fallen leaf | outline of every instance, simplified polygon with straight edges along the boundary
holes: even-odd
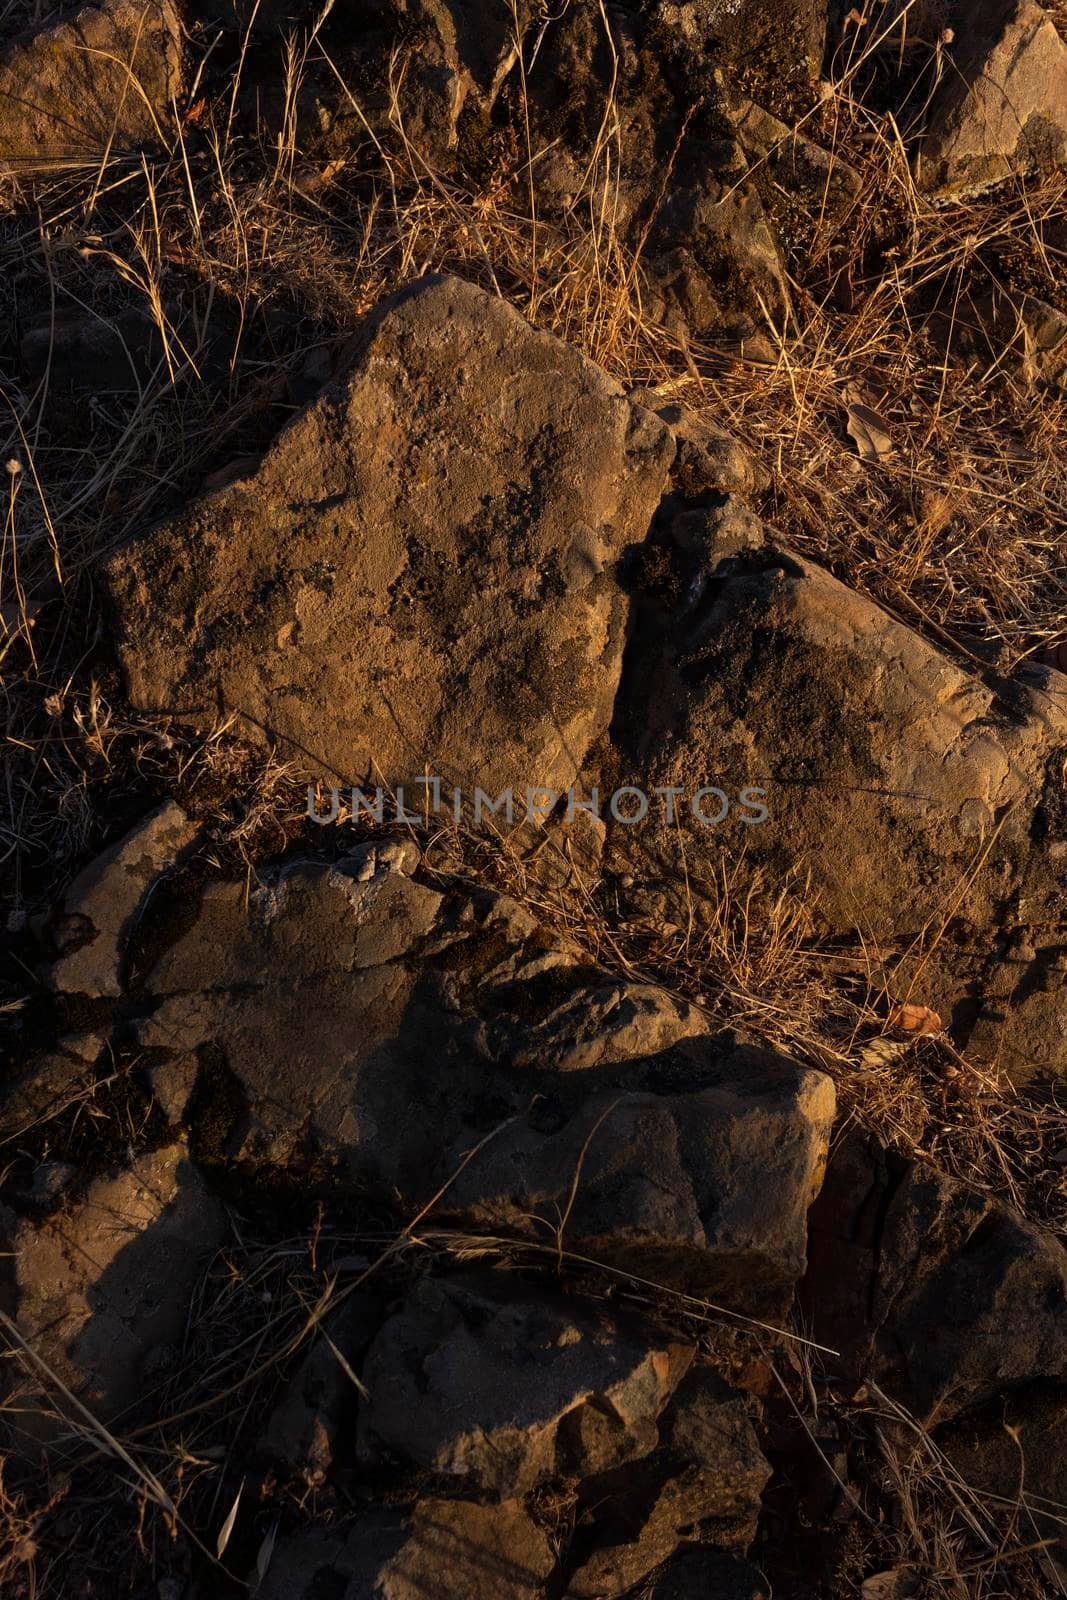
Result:
[[[875,410],[861,403],[853,403],[847,409],[847,431],[856,444],[858,452],[862,459],[877,462],[888,458],[894,451],[887,424]]]
[[[1043,663],[1051,666],[1067,674],[1067,640],[1058,644],[1054,644],[1047,647],[1042,656]]]
[[[233,1531],[243,1491],[244,1481],[243,1478],[230,1511],[224,1522],[219,1534],[217,1544],[217,1558],[221,1560]]]
[[[940,1032],[942,1028],[942,1021],[938,1013],[929,1007],[916,1004],[902,1003],[891,1006],[888,1020],[890,1024],[906,1032],[922,1035]]]
[[[268,1532],[261,1544],[256,1561],[256,1586],[257,1590],[262,1584],[266,1576],[272,1557],[279,1525],[277,1520]]]

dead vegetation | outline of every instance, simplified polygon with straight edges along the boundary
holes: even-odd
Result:
[[[745,349],[682,345],[647,316],[641,259],[626,248],[613,221],[614,108],[609,98],[583,189],[561,224],[538,213],[538,153],[515,134],[480,182],[433,170],[397,120],[388,147],[368,132],[369,159],[309,160],[298,141],[301,83],[310,66],[338,73],[316,32],[284,49],[285,103],[270,129],[249,127],[237,76],[218,83],[206,69],[182,110],[172,147],[147,159],[115,159],[99,170],[20,177],[20,210],[0,220],[3,364],[32,328],[47,335],[33,388],[0,382],[4,509],[0,564],[0,679],[6,732],[0,827],[9,934],[16,937],[70,873],[159,793],[175,794],[211,824],[216,869],[247,872],[303,835],[304,790],[285,768],[244,751],[223,727],[208,738],[125,713],[93,580],[93,563],[234,462],[254,456],[324,378],[347,336],[379,296],[422,271],[447,270],[479,280],[631,385],[653,389],[726,422],[774,476],[762,511],[795,544],[954,654],[1009,674],[1063,638],[1067,591],[1062,525],[1067,469],[1063,405],[1032,385],[1008,349],[991,356],[976,342],[974,297],[993,278],[1007,294],[1055,294],[1063,279],[1062,246],[1049,242],[1067,190],[1063,174],[937,206],[914,187],[904,130],[860,101],[857,84],[895,35],[847,51],[805,131],[860,173],[861,193],[839,231],[821,225],[803,258],[789,260],[794,316]],[[504,841],[455,829],[425,836],[428,868],[505,888],[602,965],[651,980],[832,1073],[846,1111],[903,1152],[931,1160],[1060,1232],[1067,1222],[1067,1113],[989,1076],[960,1057],[942,1035],[912,1040],[892,1028],[872,958],[870,985],[841,984],[838,955],[813,939],[801,883],[745,891],[724,880],[711,916],[684,928],[625,921],[610,886],[574,868],[564,889],[546,890],[523,852]],[[254,1228],[213,1266],[158,1423],[121,1443],[75,1423],[72,1477],[0,1491],[0,1581],[18,1597],[107,1593],[117,1534],[155,1580],[168,1573],[178,1527],[221,1529],[239,1486],[233,1463],[248,1424],[350,1284],[369,1271],[418,1270],[420,1257],[474,1247],[420,1226],[397,1239],[336,1230],[259,1244]],[[1048,1594],[1051,1580],[1023,1487],[1015,1506],[990,1506],[961,1484],[926,1433],[870,1466],[860,1543],[909,1583],[883,1593],[953,1600]],[[881,1395],[838,1395],[803,1344],[788,1342],[787,1403],[813,1435],[823,1406],[875,1458],[887,1436],[916,1427]],[[114,357],[136,368],[137,386],[69,409],[53,361],[69,319],[86,320]],[[333,1514],[315,1485],[275,1485],[263,1498],[259,1549],[230,1551],[232,1573],[268,1554],[272,1527],[294,1511]],[[653,1286],[615,1285],[592,1264],[564,1260],[565,1270],[688,1327],[717,1319]],[[884,419],[892,450],[874,465],[860,460],[845,425],[849,390]],[[4,1007],[17,1017],[33,985],[14,953],[4,968]],[[35,1547],[45,1521],[78,1553],[42,1563]],[[479,1246],[513,1268],[528,1267],[503,1240]]]

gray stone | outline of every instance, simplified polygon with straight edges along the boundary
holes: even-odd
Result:
[[[407,1126],[392,1127],[407,1097],[414,1094],[400,1031],[417,982],[412,957],[435,924],[442,897],[386,865],[371,878],[361,878],[361,860],[352,875],[344,868],[304,862],[289,863],[248,896],[243,882],[208,885],[195,923],[161,958],[148,977],[148,990],[160,1003],[139,1029],[142,1044],[185,1059],[207,1043],[220,1052],[248,1102],[245,1116],[234,1129],[229,1155],[282,1165],[309,1139],[330,1153],[358,1149],[366,1172],[383,1146],[396,1153],[384,1176],[392,1184],[410,1154],[410,1171],[435,1152],[433,1105],[420,1107],[418,1097],[407,1098]]]
[[[583,1312],[549,1293],[473,1277],[467,1280],[421,1281],[395,1316],[387,1321],[368,1352],[361,1376],[370,1396],[359,1412],[359,1446],[365,1460],[395,1459],[468,1489],[495,1496],[521,1495],[557,1479],[580,1480],[646,1454],[658,1443],[657,1420],[693,1352]]]
[[[112,1419],[143,1397],[146,1361],[181,1341],[185,1331],[190,1296],[203,1266],[225,1236],[225,1213],[208,1193],[181,1142],[140,1157],[120,1175],[96,1179],[80,1201],[38,1225],[21,1222],[14,1237],[19,1330],[72,1393],[104,1422]],[[28,1375],[22,1387],[11,1399],[8,1420],[14,1431],[41,1431],[43,1406],[35,1380]],[[50,1392],[48,1402],[63,1409],[62,1397]]]
[[[595,1507],[597,1530],[603,1525],[607,1533],[571,1578],[566,1592],[568,1600],[610,1600],[628,1593],[690,1539],[701,1539],[721,1549],[746,1550],[754,1537],[764,1489],[772,1472],[759,1447],[748,1404],[708,1370],[693,1371],[683,1380],[661,1424],[661,1457],[649,1462],[645,1473],[631,1471],[590,1485],[586,1496]],[[618,1537],[623,1528],[631,1537]]]
[[[0,171],[19,173],[92,164],[141,144],[161,142],[170,125],[172,101],[180,94],[182,45],[179,13],[170,0],[104,0],[98,5],[83,5],[68,19],[41,29],[8,50],[0,63]]]
[[[106,575],[118,616],[120,652],[133,702],[197,720],[229,707],[251,737],[279,737],[302,766],[353,780],[401,782],[429,773],[495,794],[507,786],[567,788],[591,743],[607,728],[619,675],[627,605],[611,569],[625,546],[645,534],[674,452],[667,428],[576,351],[533,329],[506,303],[456,279],[429,277],[382,303],[363,325],[347,372],[281,434],[254,476],[208,497],[111,560]],[[157,605],[161,587],[172,597],[164,614]]]
[[[1024,171],[1036,163],[1062,165],[1067,144],[1067,47],[1049,13],[1032,0],[978,0],[960,21],[954,57],[945,72],[922,147],[919,174],[925,185],[942,193],[967,193]]]
[[[168,801],[84,870],[65,893],[52,930],[56,945],[63,952],[50,971],[49,980],[54,989],[101,998],[115,998],[121,993],[122,967],[128,944],[149,895],[161,875],[183,857],[195,839],[199,829],[175,803]]]
[[[1018,1216],[1011,1208],[955,1182],[926,1164],[902,1162],[856,1134],[841,1143],[812,1216],[811,1268],[802,1293],[815,1324],[814,1337],[835,1343],[855,1375],[870,1373],[930,1427],[997,1398],[1026,1395],[1032,1385],[1067,1385],[1067,1251],[1058,1239]]]
[[[671,882],[680,917],[703,883],[742,869],[811,883],[805,897],[816,926],[835,936],[862,936],[867,957],[882,952],[884,979],[893,993],[929,1005],[958,1028],[957,1037],[1019,1078],[1067,1069],[1067,990],[1055,981],[1067,892],[1056,853],[1063,834],[1060,766],[1067,739],[1067,700],[1060,675],[1046,670],[1014,683],[969,673],[871,601],[851,591],[820,568],[772,544],[752,549],[751,529],[724,544],[709,519],[704,549],[694,563],[693,601],[683,623],[674,617],[655,664],[630,675],[629,699],[617,716],[634,779],[645,789],[673,785],[692,793],[695,773],[736,792],[745,785],[764,789],[768,820],[746,825],[736,805],[721,827],[703,826],[681,808],[688,873],[682,869],[677,827],[653,811],[639,835],[609,823],[611,864],[632,862],[633,877]],[[1014,928],[1004,926],[1004,906],[1014,905]],[[687,528],[694,549],[702,530]]]
[[[568,1114],[561,1103],[544,1114],[536,1108],[498,1133],[457,1175],[443,1205],[470,1227],[545,1241],[559,1228],[563,1247],[616,1268],[702,1295],[735,1312],[761,1317],[782,1315],[804,1270],[807,1210],[821,1182],[835,1103],[831,1080],[763,1051],[743,1049],[726,1055],[714,1043],[697,1039],[612,1076],[612,1083],[592,1085]]]

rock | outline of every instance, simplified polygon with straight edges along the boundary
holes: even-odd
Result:
[[[721,827],[703,825],[681,806],[689,876],[681,872],[677,825],[653,810],[639,835],[609,822],[610,859],[632,860],[635,879],[673,878],[677,915],[685,915],[694,881],[715,882],[742,848],[747,865],[779,879],[810,874],[809,907],[818,928],[837,937],[862,935],[867,953],[881,948],[886,982],[903,996],[917,971],[922,989],[911,997],[951,1020],[958,1043],[970,1043],[1018,1077],[1067,1069],[1067,993],[1054,975],[1067,894],[1056,853],[1063,833],[1059,750],[1067,744],[1067,702],[1053,673],[1014,683],[968,673],[874,603],[770,541],[753,550],[750,527],[725,543],[709,520],[704,548],[695,562],[687,621],[669,617],[660,643],[639,638],[615,722],[633,778],[646,791],[673,785],[692,795],[695,777],[734,793],[746,785],[764,789],[769,818],[755,827],[733,812]],[[1033,955],[1021,964],[1010,946],[1026,937]],[[1016,928],[1003,929],[1003,908],[1012,904]],[[686,527],[694,547],[701,529]]]
[[[523,32],[531,7],[523,0],[513,10],[508,0],[399,0],[402,60],[406,59],[399,99],[405,134],[414,141],[424,158],[440,157],[457,146],[462,116],[486,124],[499,90],[517,57],[516,27]]]
[[[635,397],[655,411],[671,429],[676,443],[676,455],[671,474],[671,486],[687,499],[693,501],[709,493],[750,495],[764,493],[770,486],[770,476],[766,469],[740,441],[710,418],[660,396],[653,391],[638,391]]]
[[[532,329],[505,303],[453,278],[422,279],[381,304],[364,325],[347,372],[280,435],[255,476],[217,492],[113,558],[106,573],[118,617],[120,652],[133,702],[196,719],[228,707],[250,737],[278,737],[307,768],[378,784],[434,774],[495,796],[509,785],[564,790],[610,718],[621,662],[626,603],[611,568],[626,544],[644,536],[674,453],[668,431],[577,352]],[[155,600],[163,585],[174,599],[162,616]]]
[[[299,1476],[316,1487],[321,1485],[340,1454],[349,1454],[355,1431],[358,1391],[350,1373],[361,1367],[366,1348],[381,1322],[384,1309],[380,1295],[368,1287],[348,1291],[340,1310],[327,1317],[323,1336],[313,1338],[269,1415],[257,1452],[291,1476]]]
[[[308,1532],[279,1540],[263,1585],[256,1591],[260,1600],[316,1600],[327,1594],[341,1600],[425,1600],[430,1594],[443,1600],[542,1600],[556,1563],[550,1540],[532,1521],[520,1503],[514,1500],[488,1506],[468,1502],[425,1498],[418,1502],[408,1523],[396,1513],[378,1512],[365,1513],[351,1529]]]
[[[200,1066],[194,1053],[185,1053],[151,1064],[147,1069],[152,1096],[169,1123],[176,1124],[181,1122],[195,1087]]]
[[[976,298],[974,324],[966,330],[966,337],[957,341],[965,353],[989,367],[996,363],[1018,372],[1025,381],[1067,398],[1067,311],[1033,295],[1006,291],[995,287]]]
[[[203,1265],[225,1236],[225,1211],[207,1192],[182,1142],[138,1157],[126,1172],[93,1181],[83,1199],[39,1224],[20,1222],[14,1240],[19,1330],[74,1395],[105,1423],[142,1398],[146,1360],[158,1360],[162,1349],[180,1343],[185,1331],[189,1299]],[[36,1432],[43,1426],[42,1403],[30,1379],[11,1405],[14,1429]],[[49,1392],[48,1403],[63,1409],[61,1397]]]
[[[695,338],[705,337],[721,329],[742,325],[753,331],[767,327],[768,318],[776,332],[782,330],[792,315],[791,301],[777,243],[759,193],[729,180],[717,181],[707,152],[691,152],[693,165],[680,172],[660,210],[650,238],[647,271],[663,303],[652,309],[669,331]],[[738,325],[739,312],[746,320]]]
[[[768,4],[766,0],[655,0],[652,9],[664,40],[673,45],[673,70],[681,72],[688,94],[708,93],[712,83],[709,61],[717,61],[722,76],[777,114],[794,121],[812,105],[826,47],[828,7],[825,0],[781,0],[781,4]]]
[[[815,1339],[834,1338],[853,1372],[869,1373],[928,1424],[943,1423],[993,1399],[1026,1394],[1032,1385],[1067,1383],[1067,1252],[1061,1242],[989,1197],[967,1188],[926,1165],[901,1162],[856,1135],[842,1142],[812,1216],[811,1266],[801,1293],[815,1321]]]
[[[653,1600],[771,1600],[771,1587],[760,1571],[749,1563],[718,1551],[697,1547],[693,1547],[682,1552],[657,1574]]]
[[[832,154],[743,95],[728,98],[722,106],[747,160],[743,172],[750,166],[779,245],[789,263],[802,262],[831,235],[845,229],[863,190],[861,176],[836,150]]]
[[[290,1474],[302,1474],[308,1483],[321,1484],[333,1462],[339,1435],[344,1425],[346,1413],[354,1410],[354,1389],[330,1345],[325,1340],[318,1340],[312,1346],[270,1416],[260,1443],[260,1451]]]
[[[581,1256],[706,1297],[735,1312],[760,1317],[781,1316],[804,1269],[807,1209],[820,1184],[835,1104],[831,1080],[766,1052],[745,1048],[723,1053],[722,1047],[700,1039],[684,1042],[664,1056],[601,1076],[570,1109],[564,1100],[534,1108],[502,1131],[458,1173],[443,1205],[474,1230],[505,1232],[543,1242],[563,1217],[562,1244]]]
[[[105,1039],[102,1034],[67,1035],[59,1040],[56,1048],[34,1061],[23,1075],[7,1088],[0,1106],[0,1146],[24,1138],[34,1129],[58,1116],[86,1090],[94,1079],[93,1066],[104,1047]]]
[[[137,1024],[139,1044],[156,1053],[154,1076],[168,1063],[185,1091],[190,1060],[201,1063],[193,1100],[182,1108],[198,1156],[263,1168],[326,1161],[339,1182],[358,1184],[418,1209],[447,1181],[447,1212],[480,1230],[502,1228],[545,1241],[545,1220],[567,1216],[566,1243],[612,1265],[720,1297],[736,1311],[780,1314],[803,1267],[806,1210],[819,1183],[834,1106],[831,1082],[771,1054],[708,1038],[703,1013],[651,986],[619,981],[560,946],[517,903],[486,891],[445,895],[406,875],[386,853],[364,852],[332,864],[294,860],[281,864],[249,895],[243,882],[209,884],[187,929],[144,976],[143,997],[156,1008]],[[774,1175],[754,1189],[750,1175],[767,1170]]]
[[[569,1073],[650,1054],[707,1028],[699,1011],[649,986],[616,982],[546,941],[537,923],[506,897],[487,895],[478,914],[469,907],[449,921],[442,896],[407,877],[411,858],[400,844],[372,846],[334,865],[291,860],[265,879],[249,897],[242,883],[214,883],[205,890],[197,917],[147,975],[145,988],[157,1007],[138,1027],[141,1045],[169,1053],[150,1067],[154,1092],[172,1121],[186,1110],[195,1060],[206,1048],[221,1055],[245,1102],[227,1150],[233,1157],[284,1164],[305,1141],[346,1160],[350,1170],[406,1190],[426,1177],[461,1128],[449,1095],[461,1081],[498,1105],[504,1091],[477,1063]],[[419,957],[452,946],[448,962],[420,974]],[[442,1061],[452,1058],[453,1077],[442,1076]]]
[[[576,981],[573,969],[558,966],[545,975],[543,984],[534,979],[515,984],[505,984],[487,994],[484,1008],[472,1025],[469,1034],[482,1056],[497,1063],[556,1072],[578,1072],[655,1055],[684,1039],[708,1033],[708,1024],[698,1009],[652,986],[601,979],[596,983]],[[531,1027],[531,1005],[536,1007],[536,1025]]]
[[[761,1453],[746,1403],[708,1370],[693,1371],[684,1379],[661,1425],[662,1452],[641,1467],[628,1469],[589,1484],[585,1496],[595,1509],[594,1550],[571,1576],[566,1593],[568,1600],[605,1600],[628,1593],[689,1540],[702,1539],[721,1548],[746,1550],[754,1537],[763,1493],[772,1469]]]
[[[367,857],[355,859],[352,870],[299,861],[288,863],[248,896],[243,883],[215,883],[206,887],[197,919],[148,974],[147,989],[159,1004],[140,1027],[141,1043],[180,1061],[208,1049],[221,1060],[243,1103],[233,1114],[224,1154],[282,1166],[308,1142],[335,1157],[354,1149],[367,1176],[383,1143],[391,1158],[384,1182],[411,1176],[435,1151],[434,1098],[423,1103],[412,1079],[413,1063],[435,1058],[436,1035],[423,1038],[413,1000],[416,976],[411,960],[435,924],[442,897],[385,864],[370,878],[362,877]]]
[[[92,164],[142,144],[160,142],[171,120],[171,104],[181,91],[182,36],[179,15],[171,0],[104,0],[98,5],[83,5],[67,20],[42,28],[10,48],[0,62],[0,172],[16,173]]]
[[[1027,1513],[1034,1523],[1035,1536],[1058,1542],[1061,1562],[1067,1552],[1061,1507],[1067,1502],[1067,1451],[1062,1444],[1067,1437],[1067,1385],[1053,1383],[1032,1384],[982,1405],[973,1407],[959,1419],[938,1430],[937,1444],[970,1488],[1014,1502],[1025,1492]]]
[[[145,382],[154,364],[164,356],[156,324],[144,313],[135,309],[120,313],[113,323],[87,314],[75,308],[27,331],[21,342],[20,353],[29,381],[36,386],[47,376],[50,388],[70,388],[97,393],[136,390]]]
[[[556,1296],[473,1278],[441,1282],[426,1279],[416,1285],[399,1311],[386,1322],[369,1350],[361,1376],[370,1396],[359,1411],[359,1450],[365,1461],[394,1459],[475,1492],[496,1496],[521,1495],[554,1480],[580,1480],[646,1454],[657,1445],[657,1420],[692,1352],[590,1316]]]
[[[48,974],[52,988],[95,998],[115,998],[121,993],[122,961],[148,895],[161,875],[183,857],[198,834],[198,828],[174,802],[167,802],[86,868],[71,885],[64,897],[52,932],[61,955]]]
[[[1034,165],[1062,164],[1067,143],[1067,47],[1048,12],[1031,0],[980,0],[960,22],[954,61],[945,72],[921,149],[919,172],[925,186],[942,193],[967,193],[1022,172]]]

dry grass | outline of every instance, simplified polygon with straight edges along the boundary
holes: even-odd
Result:
[[[236,86],[197,86],[170,150],[150,160],[113,159],[104,170],[24,179],[22,210],[0,220],[2,362],[31,327],[56,330],[31,388],[0,376],[3,533],[0,548],[0,681],[6,730],[0,840],[12,935],[99,845],[161,793],[177,793],[209,823],[221,865],[250,868],[300,835],[305,793],[286,769],[244,750],[221,728],[208,739],[123,709],[93,581],[94,563],[238,457],[257,454],[318,381],[370,305],[399,283],[429,269],[457,272],[497,291],[635,387],[655,387],[729,425],[774,475],[764,511],[796,545],[955,654],[1008,672],[1063,635],[1067,585],[1061,530],[1067,469],[1063,405],[1028,384],[1013,359],[979,354],[973,298],[1020,263],[1017,293],[1054,292],[1064,264],[1048,238],[1065,202],[1063,175],[936,207],[916,189],[898,129],[863,105],[858,86],[896,37],[840,60],[834,86],[804,129],[859,173],[860,197],[840,233],[826,225],[789,264],[795,319],[784,329],[767,324],[757,351],[682,345],[649,317],[640,255],[614,224],[619,151],[610,96],[583,190],[565,217],[547,220],[537,201],[538,161],[520,127],[480,181],[432,170],[400,125],[366,159],[311,160],[298,146],[301,79],[336,70],[318,37],[291,45],[274,141],[250,129]],[[878,987],[841,986],[832,955],[813,941],[803,885],[718,885],[708,918],[686,928],[624,920],[608,886],[580,868],[552,889],[516,845],[455,829],[428,839],[428,868],[504,888],[603,966],[661,986],[833,1073],[844,1108],[898,1148],[933,1161],[1060,1230],[1067,1221],[1067,1116],[976,1070],[939,1037],[911,1043],[891,1033]],[[181,1515],[214,1532],[236,1493],[235,1462],[282,1375],[346,1283],[345,1254],[388,1255],[390,1272],[427,1252],[456,1253],[458,1241],[409,1234],[400,1253],[379,1235],[241,1244],[208,1274],[181,1370],[159,1407],[166,1420],[126,1442]],[[897,1529],[871,1541],[920,1573],[930,1599],[1009,1594],[1000,1576],[1029,1562],[1021,1510],[977,1504],[921,1435],[911,1451],[889,1450],[865,1515],[876,1520],[894,1505]],[[103,1575],[112,1570],[115,1527],[154,1577],[169,1570],[174,1514],[100,1465],[78,1468],[79,1516]],[[29,1501],[0,1488],[0,1574],[12,1595],[74,1594],[62,1559],[37,1563],[33,1540],[70,1485],[62,1482]],[[137,368],[136,390],[100,393],[74,416],[57,408],[55,361],[69,315],[84,317]],[[845,386],[858,385],[889,422],[895,453],[877,468],[860,462],[842,424]],[[839,1403],[867,1438],[908,1425],[888,1403]],[[625,1292],[690,1329],[709,1314],[632,1284]],[[17,1007],[32,987],[15,954],[4,991]],[[295,1488],[285,1485],[264,1520],[291,1512]],[[100,1442],[75,1428],[71,1448],[82,1461]],[[140,354],[131,311],[155,332]],[[307,1485],[304,1509],[324,1509]]]

